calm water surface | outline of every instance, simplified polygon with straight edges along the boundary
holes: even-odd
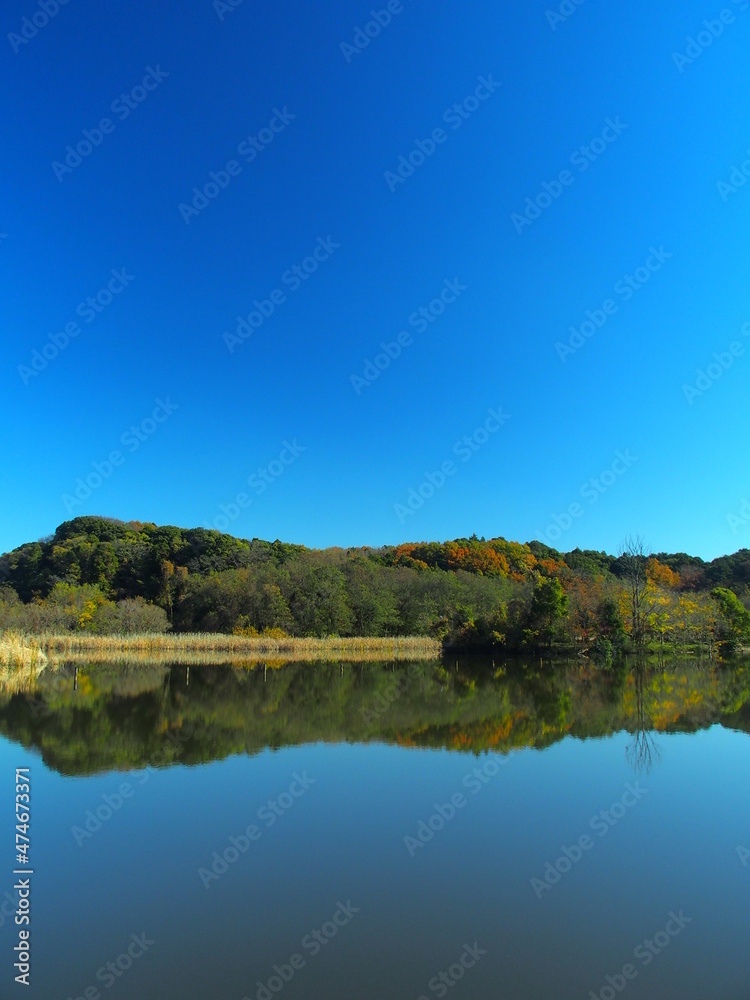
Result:
[[[405,666],[165,667],[119,669],[89,666],[42,678],[32,690],[0,695],[0,922],[0,997],[178,1000],[448,998],[452,1000],[636,998],[736,1000],[750,995],[747,939],[750,913],[750,670],[684,664],[627,674],[574,667],[501,669],[453,663]],[[32,986],[13,983],[13,788],[15,767],[32,769]]]

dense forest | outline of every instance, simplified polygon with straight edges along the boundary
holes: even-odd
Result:
[[[474,537],[446,542],[412,543],[386,547],[314,550],[292,544],[240,539],[212,530],[182,528],[93,517],[78,517],[59,526],[53,536],[24,545],[0,557],[0,627],[42,634],[81,631],[105,634],[159,631],[291,634],[295,636],[354,636],[433,635],[450,647],[520,651],[576,651],[607,658],[629,648],[644,645],[706,652],[729,651],[750,643],[750,549],[708,562],[685,554],[648,553],[639,540],[628,540],[619,556],[577,549],[564,554],[538,542],[523,543]]]

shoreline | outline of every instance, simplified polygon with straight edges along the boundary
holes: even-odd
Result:
[[[444,648],[438,640],[422,636],[305,638],[269,635],[247,636],[222,633],[146,633],[127,635],[98,635],[90,633],[29,634],[8,630],[0,633],[0,665],[6,668],[39,667],[86,663],[146,665],[205,665],[223,663],[235,665],[264,663],[279,665],[290,662],[368,662],[449,661],[477,656],[511,662],[516,659],[532,659],[550,663],[578,662],[582,664],[592,664],[588,657],[581,658],[580,651],[558,649],[549,653],[451,648]],[[659,650],[648,649],[639,654],[647,660],[666,658],[677,660],[705,657],[705,651],[681,649]],[[743,658],[750,650],[744,647],[736,651],[734,658]],[[632,651],[621,658],[626,661],[640,655]],[[709,657],[708,662],[721,662],[721,656]]]

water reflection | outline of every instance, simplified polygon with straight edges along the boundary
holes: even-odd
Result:
[[[17,667],[4,665],[0,667],[0,697],[24,693],[31,693],[37,689],[42,672],[47,668],[47,663],[36,666],[27,666]]]
[[[0,676],[0,733],[28,747],[36,747],[48,765],[63,774],[86,774],[106,770],[199,763],[265,749],[314,742],[380,742],[408,747],[441,748],[457,751],[506,753],[519,747],[546,747],[568,736],[584,739],[625,731],[632,734],[625,756],[636,774],[648,773],[659,760],[657,733],[700,729],[716,723],[750,732],[750,672],[745,664],[718,667],[696,662],[633,664],[614,670],[598,670],[587,664],[495,663],[469,660],[390,664],[310,663],[195,666],[80,665]]]
[[[634,717],[635,727],[632,740],[626,747],[626,759],[637,775],[648,775],[654,766],[660,759],[660,753],[653,729],[653,722],[650,715],[648,702],[646,697],[647,669],[645,663],[639,662],[633,667],[632,678],[635,695],[635,713]]]

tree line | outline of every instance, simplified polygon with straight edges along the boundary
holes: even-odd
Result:
[[[104,634],[162,631],[290,634],[296,636],[347,636],[432,635],[451,648],[558,652],[577,651],[606,660],[626,650],[647,646],[708,652],[727,652],[750,643],[750,551],[744,550],[708,563],[683,553],[651,555],[639,539],[628,539],[618,555],[583,550],[561,553],[541,543],[477,538],[382,547],[315,550],[278,541],[245,540],[208,529],[188,529],[95,517],[78,517],[59,526],[53,536],[23,545],[0,558],[0,627],[36,633],[83,631]]]

